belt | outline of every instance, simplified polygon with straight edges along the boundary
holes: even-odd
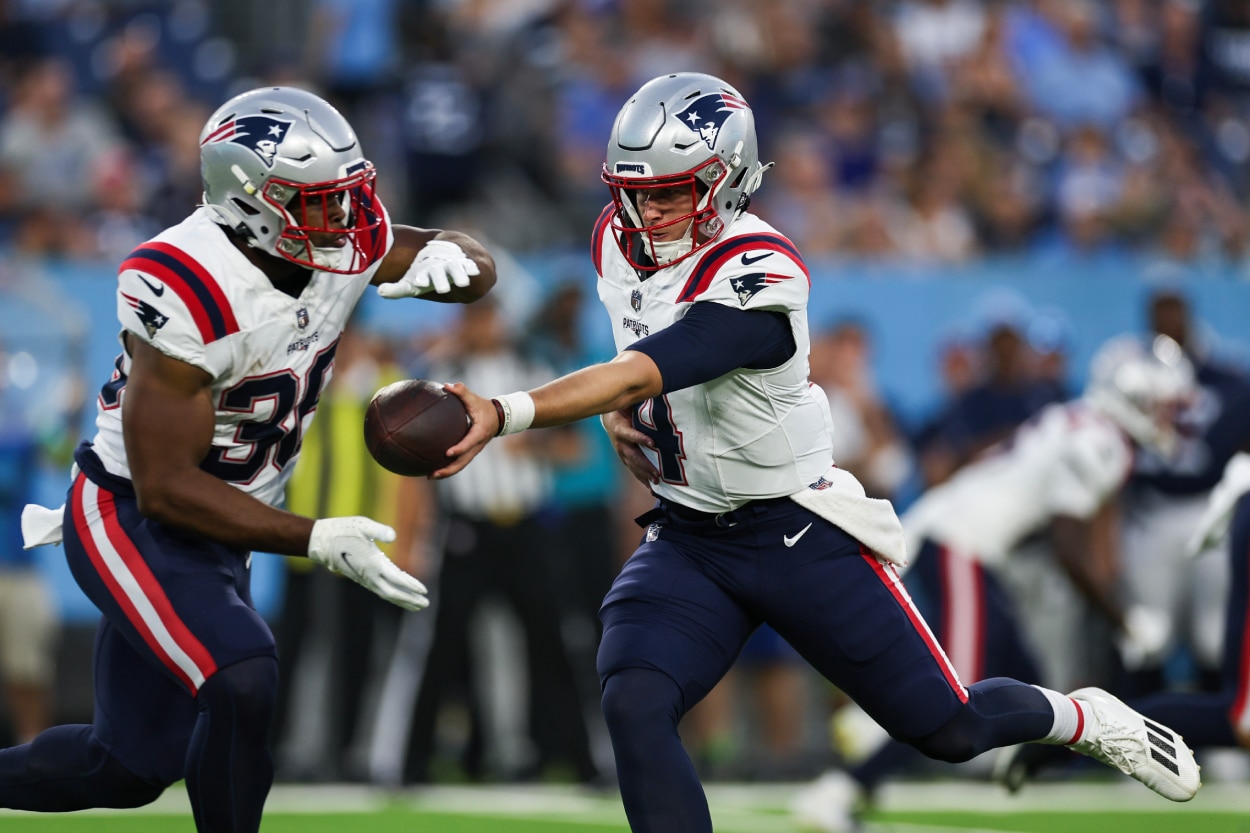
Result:
[[[753,500],[735,509],[718,513],[701,511],[663,499],[658,499],[656,506],[636,519],[639,526],[644,527],[661,520],[668,520],[681,525],[695,526],[704,525],[722,528],[730,528],[751,517],[759,515],[770,507],[785,502],[789,502],[789,496]]]

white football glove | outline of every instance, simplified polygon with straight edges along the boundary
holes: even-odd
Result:
[[[378,294],[389,299],[418,296],[433,291],[440,294],[450,293],[453,287],[465,287],[469,285],[471,276],[479,274],[480,270],[476,262],[467,256],[457,243],[447,240],[437,239],[430,241],[420,250],[405,274],[399,281],[378,285]]]
[[[380,597],[407,610],[421,610],[429,605],[426,586],[394,564],[376,545],[374,541],[393,542],[397,534],[392,528],[366,517],[353,516],[322,519],[315,521],[309,541],[308,558],[355,581]]]
[[[1135,605],[1125,612],[1125,631],[1117,637],[1117,646],[1126,669],[1133,671],[1158,664],[1170,642],[1172,631],[1171,615],[1161,610],[1140,605]]]

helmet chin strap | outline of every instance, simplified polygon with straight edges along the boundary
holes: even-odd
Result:
[[[690,252],[693,245],[693,233],[694,223],[691,221],[682,237],[676,240],[658,242],[649,236],[646,238],[650,250],[649,254],[658,266],[664,266]]]
[[[339,247],[313,247],[311,259],[320,269],[342,270],[348,265],[347,260],[349,251],[352,247],[346,245]]]

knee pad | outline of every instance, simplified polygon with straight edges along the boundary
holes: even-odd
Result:
[[[949,721],[936,731],[927,736],[911,742],[913,746],[929,758],[952,763],[961,763],[969,760],[985,749],[979,741],[978,718],[966,703]]]
[[[601,705],[607,724],[611,727],[663,725],[666,721],[675,724],[683,713],[681,691],[673,680],[666,674],[651,669],[627,668],[612,674],[605,680],[601,700]]]
[[[196,699],[200,709],[212,711],[219,708],[231,712],[238,723],[267,733],[275,708],[278,684],[278,666],[276,658],[269,656],[249,658],[220,669],[201,686]]]

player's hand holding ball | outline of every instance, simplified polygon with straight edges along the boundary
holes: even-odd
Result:
[[[392,542],[397,535],[392,528],[366,517],[354,516],[322,519],[315,521],[309,541],[308,558],[357,582],[385,600],[411,611],[423,609],[429,605],[428,591],[422,583],[399,568],[378,547],[375,541]]]
[[[446,294],[452,291],[453,286],[462,288],[469,286],[471,277],[479,274],[480,270],[477,263],[466,255],[459,245],[449,240],[436,239],[430,241],[420,250],[405,274],[399,281],[378,285],[378,294],[387,299],[419,296],[431,292]]]
[[[381,466],[391,472],[405,476],[426,476],[452,462],[445,452],[464,438],[470,427],[469,415],[460,399],[449,394],[441,383],[415,379],[393,383],[376,392],[365,411],[364,430],[366,445],[370,453]]]

